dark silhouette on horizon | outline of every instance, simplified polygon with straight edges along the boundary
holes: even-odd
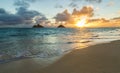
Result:
[[[43,28],[45,27],[39,24],[36,25],[33,25],[33,28]],[[65,26],[61,25],[60,25],[56,28],[65,28]]]
[[[56,28],[65,28],[65,26],[61,25],[60,25]]]
[[[34,25],[33,28],[44,28],[42,25],[38,24],[36,25]]]

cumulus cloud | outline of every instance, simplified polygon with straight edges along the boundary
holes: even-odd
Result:
[[[0,14],[7,14],[7,12],[2,8],[0,8]]]
[[[29,3],[31,2],[35,2],[37,0],[19,0],[15,1],[14,5],[17,6],[16,11],[16,13],[14,14],[12,14],[6,11],[5,9],[1,8],[0,9],[0,25],[13,25],[17,24],[15,25],[20,24],[29,24],[33,23],[33,18],[37,16],[40,16],[42,18],[42,22],[44,19],[46,22],[47,18],[46,19],[45,15],[43,15],[43,14],[39,12],[34,10],[30,10],[28,9],[30,5]],[[40,19],[39,17],[38,21]]]
[[[11,24],[15,25],[13,24],[18,24],[19,23],[20,24],[24,21],[22,17],[18,15],[12,14],[9,13],[4,10],[5,9],[0,8],[0,24],[4,25],[2,24],[6,25],[4,24],[8,25]]]
[[[70,14],[67,9],[61,13],[59,13],[53,18],[55,18],[57,22],[68,21],[71,15]]]
[[[90,6],[84,6],[80,11],[76,9],[74,9],[72,15],[82,16],[82,15],[90,17],[94,15],[93,11],[94,13],[94,11],[92,7]]]
[[[69,13],[68,10],[65,10],[61,13],[59,13],[54,17],[57,23],[61,22],[62,24],[64,22],[66,24],[74,24],[78,21],[84,17],[82,16],[91,17],[94,15],[94,11],[92,7],[90,6],[84,6],[82,9],[78,10],[74,8],[72,13]]]
[[[26,24],[27,23],[32,23],[32,18],[34,18],[34,17],[39,15],[40,16],[44,16],[44,15],[36,11],[32,10],[28,10],[25,8],[21,7],[17,9],[17,11],[16,15],[22,16],[22,17]]]
[[[46,22],[49,22],[47,21],[48,19],[45,17],[44,16],[36,16],[33,18],[34,23],[39,24],[39,23],[42,23],[45,22],[46,23]],[[45,21],[46,20],[46,21]]]
[[[39,12],[34,10],[28,10],[29,5],[30,6],[30,4],[29,3],[33,3],[33,2],[36,2],[37,0],[18,0],[13,4],[19,7],[16,10],[17,10],[17,13],[16,14],[24,17],[23,17],[25,21],[29,23],[30,22],[31,23],[33,18],[37,16],[40,16],[41,18],[44,18],[45,20],[47,19],[45,16],[46,16]],[[36,19],[38,20],[36,22],[38,22],[38,21],[40,18],[37,17]],[[41,22],[40,20],[39,22]],[[38,19],[37,18],[38,18]]]

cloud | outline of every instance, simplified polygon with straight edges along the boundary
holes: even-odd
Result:
[[[29,20],[35,16],[39,15],[43,16],[45,16],[40,13],[36,11],[32,10],[28,10],[22,7],[21,7],[17,9],[17,13],[15,14],[22,16],[25,20]]]
[[[37,16],[41,16],[40,17],[45,19],[46,20],[48,18],[44,17],[46,16],[41,13],[37,11],[33,10],[28,10],[28,7],[31,5],[28,3],[32,3],[37,1],[39,0],[18,0],[13,4],[16,6],[18,6],[18,8],[16,8],[17,12],[16,14],[22,16],[26,22],[27,23],[31,23],[33,20],[32,19]],[[36,21],[37,23],[40,18],[37,18],[39,19]],[[39,22],[41,22],[40,20]]]
[[[120,27],[120,17],[116,17],[116,18],[111,19],[111,21],[114,27],[115,26]]]
[[[108,22],[110,21],[104,18],[99,18],[101,19],[91,19],[87,22],[89,23],[96,22],[105,22],[103,23]]]
[[[0,8],[0,14],[7,14],[7,12],[2,8]]]
[[[60,22],[65,21],[65,22],[69,20],[70,16],[71,16],[67,9],[65,10],[61,13],[59,13],[54,17],[56,20],[56,22]]]
[[[104,18],[94,19],[90,19],[87,24],[88,27],[116,27],[120,26],[119,23],[120,25],[120,18],[118,17],[119,18],[114,18],[110,20],[108,20]]]
[[[111,20],[115,20],[120,19],[120,17],[116,17]]]
[[[70,0],[71,2],[67,5],[70,7],[75,8],[79,8],[79,4],[82,2],[86,2],[93,3],[101,3],[103,1],[101,0]]]
[[[74,8],[78,8],[78,4],[76,4],[82,0],[70,0],[71,2],[67,5],[70,7]]]
[[[17,5],[16,12],[15,14],[12,14],[6,11],[5,9],[1,8],[0,9],[0,25],[14,25],[23,24],[27,24],[29,27],[29,24],[33,24],[33,18],[37,16],[40,16],[42,18],[42,22],[44,19],[46,22],[47,18],[45,17],[46,16],[41,13],[37,11],[33,10],[29,10],[28,7],[31,5],[28,3],[33,2],[37,1],[35,0],[17,0],[14,4],[16,7]],[[38,23],[38,20],[37,21]]]
[[[75,2],[71,2],[68,6],[74,8],[78,8],[78,6]]]
[[[101,0],[84,0],[88,2],[93,2],[100,3],[103,1]]]
[[[48,19],[46,17],[42,16],[35,16],[33,19],[34,23],[38,24],[41,23],[45,22],[45,23],[49,21],[47,21]]]
[[[66,25],[72,25],[75,24],[85,16],[85,17],[92,17],[94,15],[94,10],[93,10],[93,7],[90,6],[85,6],[82,9],[78,10],[75,8],[73,9],[73,12],[71,13],[69,13],[67,9],[63,11],[62,13],[58,13],[54,18],[56,20],[56,22],[58,25],[59,23],[61,24],[62,23],[64,22],[64,24],[66,24]],[[60,22],[62,22],[60,23]]]
[[[24,8],[30,7],[30,4],[28,3],[33,3],[39,0],[15,0],[14,5],[20,7],[26,7]]]
[[[23,22],[23,18],[21,16],[13,14],[11,14],[5,11],[4,9],[0,8],[0,25],[7,25],[11,24],[9,25],[13,24],[12,25],[20,23],[19,24],[22,22]]]
[[[67,9],[62,12],[63,13],[59,13],[54,17],[56,20],[57,21],[67,21],[71,19],[75,19],[72,17],[75,16],[79,18],[79,17],[84,16],[92,17],[94,15],[93,11],[94,12],[93,8],[90,6],[84,6],[80,11],[76,9],[73,9],[73,10],[72,14],[69,13]]]
[[[29,3],[24,0],[16,0],[14,4],[16,6],[18,6],[28,8],[30,6]]]
[[[72,15],[82,16],[82,15],[90,17],[94,15],[93,11],[94,13],[93,7],[89,6],[84,6],[80,11],[76,9],[74,9]]]

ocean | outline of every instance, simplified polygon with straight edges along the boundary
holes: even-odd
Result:
[[[0,28],[0,63],[4,63],[13,61],[28,58],[42,58],[42,59],[55,57],[64,55],[65,54],[75,49],[82,49],[91,45],[93,45],[101,43],[109,42],[115,40],[119,40],[120,38],[120,28],[76,28],[78,29],[74,28]]]

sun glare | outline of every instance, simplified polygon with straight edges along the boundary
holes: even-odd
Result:
[[[77,22],[76,26],[79,27],[84,27],[86,23],[87,19],[87,17],[83,17],[80,21]]]

